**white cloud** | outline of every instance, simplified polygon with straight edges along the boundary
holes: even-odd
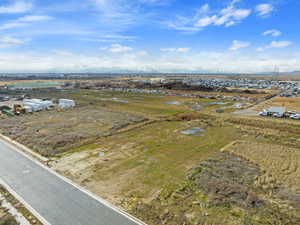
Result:
[[[293,43],[289,41],[272,41],[269,45],[262,47],[257,48],[256,50],[259,51],[263,51],[267,49],[276,48],[284,48],[289,46]]]
[[[169,4],[172,0],[139,0],[140,2],[145,4],[160,5],[165,5]]]
[[[92,4],[93,10],[98,10],[97,17],[97,23],[101,26],[102,30],[106,30],[112,32],[118,32],[126,30],[130,27],[137,24],[142,24],[152,14],[144,11],[142,5],[146,3],[140,1],[118,0],[89,0]]]
[[[135,36],[131,36],[118,34],[111,34],[109,35],[103,35],[103,38],[117,40],[117,39],[120,40],[133,40],[137,38]]]
[[[144,56],[148,55],[148,52],[146,51],[141,51],[137,52],[137,55],[140,56]]]
[[[196,24],[197,27],[205,27],[210,25],[216,22],[217,18],[217,17],[215,14],[214,16],[208,17],[209,16],[199,19]]]
[[[21,27],[29,25],[33,23],[39,22],[46,21],[53,19],[54,18],[46,15],[27,15],[29,16],[24,16],[17,19],[4,24],[0,25],[0,30],[5,30],[14,28]]]
[[[12,47],[13,46],[21,45],[25,43],[25,40],[14,38],[9,36],[5,36],[7,37],[0,38],[0,48]]]
[[[223,25],[226,27],[228,27],[236,24],[241,22],[244,19],[248,17],[251,13],[251,9],[237,9],[235,6],[236,3],[240,1],[232,1],[232,3],[226,8],[222,9],[219,15],[215,15],[215,17],[217,17],[213,24],[217,26]]]
[[[63,50],[53,50],[52,52],[57,55],[64,56],[73,56],[75,55],[71,52]]]
[[[174,22],[168,22],[167,25],[171,28],[182,31],[187,32],[195,32],[200,30],[208,26],[222,26],[229,27],[240,23],[251,14],[251,9],[245,9],[237,8],[236,5],[240,0],[232,0],[228,6],[222,9],[218,12],[211,11],[208,4],[203,5],[197,12],[193,17],[187,17],[177,16],[177,20]]]
[[[164,52],[172,52],[185,53],[190,51],[190,48],[161,48],[160,50]]]
[[[282,48],[290,46],[292,43],[289,41],[272,41],[270,45],[268,46],[271,48]]]
[[[250,44],[249,42],[244,42],[236,40],[235,39],[232,43],[231,48],[230,46],[229,50],[234,51],[235,51],[242,48],[248,47]]]
[[[27,16],[21,17],[16,20],[18,22],[36,22],[45,21],[53,19],[52,17],[45,15],[31,15]]]
[[[268,35],[272,35],[270,36],[276,37],[282,35],[282,32],[278,30],[274,29],[270,30],[268,30],[262,33],[262,35],[267,36]]]
[[[136,36],[132,36],[119,34],[108,34],[104,35],[100,35],[99,37],[93,38],[81,38],[78,40],[94,42],[111,43],[125,42],[129,41],[133,41],[137,39],[137,37]]]
[[[178,47],[177,52],[184,53],[191,51],[190,50],[190,48],[179,48]]]
[[[270,16],[270,15],[274,10],[274,8],[272,4],[270,4],[264,3],[266,4],[260,4],[256,6],[256,11],[260,17],[266,17]]]
[[[106,50],[109,51],[113,53],[121,53],[128,52],[134,50],[131,47],[127,46],[123,46],[119,44],[112,44],[108,47],[99,48],[102,50]]]
[[[293,53],[289,52],[278,55],[264,53],[262,54],[258,53],[254,55],[245,53],[238,56],[236,52],[198,52],[191,55],[179,54],[175,56],[171,54],[166,54],[143,57],[139,57],[133,53],[128,54],[92,55],[79,54],[74,57],[67,57],[59,55],[52,55],[48,53],[42,54],[23,52],[17,54],[11,53],[5,53],[1,50],[0,55],[0,71],[3,72],[106,72],[127,71],[129,70],[151,72],[155,71],[166,72],[188,72],[192,71],[205,72],[268,72],[274,70],[274,65],[280,66],[280,71],[289,71],[300,70],[300,53]]]
[[[15,22],[11,22],[9,23],[5,23],[7,24],[0,25],[0,30],[5,30],[19,27],[26,26],[27,24]]]
[[[5,6],[0,6],[0,13],[18,13],[22,13],[30,11],[33,7],[32,3],[23,1],[15,1],[13,4]]]

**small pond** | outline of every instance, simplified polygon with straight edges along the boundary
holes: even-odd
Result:
[[[226,105],[231,103],[228,102],[210,102],[206,104],[210,105]]]
[[[168,101],[170,102],[166,102],[166,104],[173,105],[181,105],[181,103],[177,101]]]
[[[203,128],[195,127],[193,128],[188,129],[180,132],[183,134],[188,135],[195,135],[199,133],[201,133],[205,131]]]

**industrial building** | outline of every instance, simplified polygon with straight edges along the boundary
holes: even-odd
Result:
[[[70,108],[76,107],[75,106],[75,102],[74,100],[66,99],[59,99],[59,103],[58,106],[63,109]]]
[[[35,112],[49,109],[53,106],[54,106],[53,102],[48,100],[45,101],[40,99],[27,99],[23,100],[23,106],[26,112]]]

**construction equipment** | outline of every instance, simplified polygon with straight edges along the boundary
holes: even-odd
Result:
[[[25,114],[25,110],[21,105],[17,104],[15,104],[13,108],[13,111],[15,115]]]
[[[2,113],[8,116],[14,116],[14,113],[10,110],[2,110]]]

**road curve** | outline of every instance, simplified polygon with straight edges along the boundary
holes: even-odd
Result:
[[[104,201],[97,199],[90,194],[76,187],[66,180],[45,167],[39,163],[32,160],[28,157],[21,153],[11,145],[1,140],[0,141],[0,179],[34,211],[51,225],[136,225],[145,224],[138,220],[119,210]]]

